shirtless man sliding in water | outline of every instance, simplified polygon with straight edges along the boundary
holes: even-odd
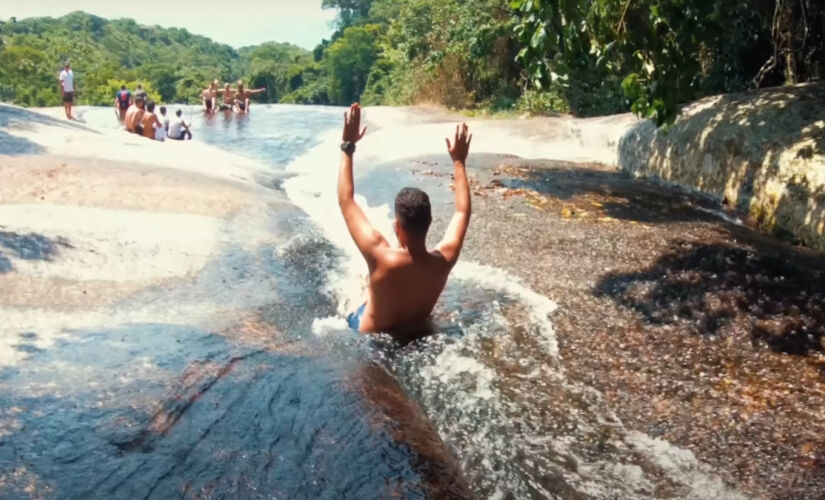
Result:
[[[459,256],[471,215],[471,204],[465,164],[471,140],[466,123],[457,128],[452,143],[447,138],[447,148],[454,165],[455,191],[455,212],[440,243],[432,250],[426,249],[426,237],[431,221],[431,208],[427,194],[416,188],[403,188],[395,198],[395,230],[400,248],[391,247],[385,238],[370,224],[362,210],[354,200],[353,159],[357,142],[365,135],[366,129],[360,129],[361,111],[358,104],[353,104],[345,118],[341,163],[338,182],[338,200],[349,232],[366,261],[369,271],[368,299],[365,304],[348,318],[349,327],[360,332],[387,332],[401,340],[408,340],[425,333],[430,315]]]

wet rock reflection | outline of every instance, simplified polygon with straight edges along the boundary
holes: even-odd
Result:
[[[441,490],[462,499],[458,468],[453,467],[453,476],[440,476],[452,463],[436,434],[418,435],[414,441],[428,446],[404,443],[394,430],[403,394],[380,370],[364,370],[363,365],[325,355],[323,347],[281,337],[279,347],[232,342],[222,336],[194,329],[161,325],[135,325],[128,328],[99,332],[75,332],[55,348],[33,354],[25,366],[2,370],[0,394],[0,463],[25,465],[0,477],[0,496],[113,498],[226,497],[260,498],[375,497],[425,498]],[[378,387],[382,396],[371,399],[396,402],[374,406],[364,394],[375,395]],[[438,477],[451,477],[449,484]]]

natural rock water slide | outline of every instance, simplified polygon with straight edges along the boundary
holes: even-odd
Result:
[[[361,267],[335,214],[334,178],[339,109],[278,107],[260,108],[245,121],[197,122],[201,139],[225,149],[244,149],[256,163],[198,144],[145,144],[110,129],[93,108],[85,115],[90,132],[51,123],[48,118],[10,110],[3,132],[22,154],[4,157],[0,173],[15,182],[0,186],[0,253],[2,367],[0,371],[0,494],[16,497],[193,497],[308,498],[313,497],[690,498],[815,496],[822,481],[822,379],[817,363],[824,265],[822,257],[759,236],[704,198],[631,179],[594,159],[606,163],[631,118],[470,123],[476,132],[471,160],[475,212],[464,257],[434,315],[439,335],[404,347],[344,332],[341,315],[359,296]],[[450,117],[428,111],[367,110],[375,132],[359,148],[356,185],[374,222],[385,230],[389,224],[388,200],[404,184],[423,185],[433,196],[438,234],[451,206],[449,169],[440,150]],[[130,149],[138,163],[110,161]]]

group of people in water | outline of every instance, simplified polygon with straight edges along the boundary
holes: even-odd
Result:
[[[134,95],[123,84],[115,97],[115,108],[120,121],[128,132],[134,133],[150,139],[163,141],[167,138],[174,140],[185,140],[193,138],[190,127],[183,119],[181,109],[175,110],[175,117],[171,119],[167,116],[167,110],[165,106],[160,106],[156,114],[155,110],[157,105],[154,100],[150,99],[141,85],[137,85]]]
[[[158,105],[150,98],[139,83],[133,95],[123,84],[116,95],[114,105],[119,119],[127,131],[152,139],[161,141],[167,139],[184,140],[193,138],[190,127],[182,118],[182,111],[178,108],[173,119],[168,118],[165,106],[160,106],[156,114],[155,109]],[[249,113],[250,97],[267,91],[265,87],[254,89],[245,89],[243,81],[239,80],[235,89],[227,82],[222,89],[218,88],[218,80],[214,80],[201,93],[205,114],[212,114],[218,111],[227,111],[243,114]],[[220,96],[222,101],[218,103]]]
[[[232,111],[241,114],[245,114],[249,112],[250,98],[251,96],[262,93],[266,91],[265,87],[254,89],[245,89],[242,79],[237,82],[237,87],[233,89],[229,83],[225,83],[223,88],[218,88],[218,80],[214,79],[210,84],[208,88],[202,91],[201,96],[205,113],[210,114],[219,111]],[[218,104],[219,96],[222,98],[222,102]]]

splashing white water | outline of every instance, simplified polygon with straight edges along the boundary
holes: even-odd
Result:
[[[490,497],[521,496],[552,497],[572,490],[596,497],[656,497],[655,477],[647,477],[645,471],[652,467],[667,476],[667,481],[681,485],[676,496],[726,498],[741,498],[688,451],[623,427],[595,390],[567,379],[560,363],[556,336],[549,316],[557,307],[553,301],[535,292],[515,276],[492,266],[462,260],[453,271],[450,282],[460,284],[462,291],[482,290],[516,304],[521,323],[511,324],[495,299],[479,301],[483,310],[476,319],[467,321],[446,312],[464,333],[459,338],[437,335],[412,348],[393,370],[427,410],[445,441],[455,448],[477,490]],[[287,167],[297,175],[283,184],[289,198],[312,218],[331,242],[345,253],[341,267],[330,270],[329,291],[338,301],[341,316],[362,302],[366,267],[341,218],[336,196],[338,132],[332,132],[318,145]],[[383,163],[421,155],[443,153],[443,135],[450,130],[448,124],[392,126],[382,122],[380,132],[370,135],[360,144],[355,169],[357,190],[358,178]],[[474,130],[477,148],[492,153],[522,152],[545,153],[553,147],[520,138],[514,140],[505,128],[488,122]],[[393,237],[391,211],[385,201],[373,207],[360,195],[357,200],[375,227],[387,237]],[[312,331],[317,335],[340,334],[345,322],[339,318],[316,318]],[[593,444],[604,438],[608,452]],[[512,331],[520,328],[524,337],[514,339]],[[506,373],[496,363],[509,363]]]

